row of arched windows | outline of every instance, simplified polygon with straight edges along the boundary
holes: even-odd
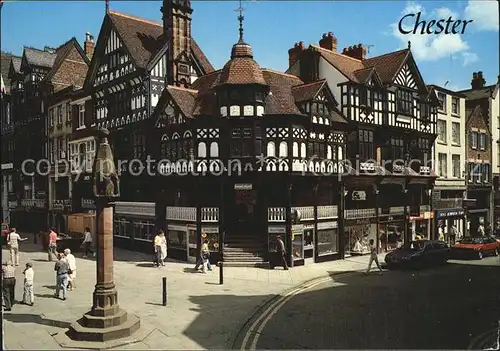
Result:
[[[299,144],[298,142],[293,142],[292,147],[292,157],[298,157],[302,158],[311,157],[315,155],[319,157],[325,157],[328,159],[339,159],[339,160],[343,158],[343,147],[339,145],[335,151],[335,146],[330,145],[326,145],[326,156],[325,153],[325,143],[311,143],[307,144],[303,142]],[[267,157],[288,157],[288,146],[286,141],[280,142],[278,146],[278,154],[276,151],[276,143],[272,141],[267,143]]]

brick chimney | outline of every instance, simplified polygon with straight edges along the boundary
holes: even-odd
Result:
[[[88,58],[91,59],[93,55],[95,47],[94,37],[88,31],[86,34],[86,38],[84,44],[84,51]]]
[[[473,74],[473,77],[471,83],[471,88],[475,90],[478,89],[480,89],[484,87],[486,82],[484,78],[483,77],[483,72],[481,71],[477,72],[478,73],[474,72]]]
[[[329,50],[336,52],[337,50],[337,39],[333,34],[332,32],[328,32],[323,34],[322,38],[319,42],[320,47]]]
[[[362,60],[366,58],[367,51],[363,44],[359,44],[346,48],[344,48],[342,54],[360,60]]]
[[[306,47],[303,41],[299,41],[301,42],[295,43],[293,48],[289,49],[288,53],[289,55],[289,67],[290,67],[298,61],[300,55],[306,48]]]

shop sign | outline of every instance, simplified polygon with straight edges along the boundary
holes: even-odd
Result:
[[[364,218],[360,219],[347,219],[345,222],[345,226],[356,226],[369,224],[375,221],[375,218]]]
[[[330,229],[338,228],[338,223],[336,222],[330,221],[332,222],[321,222],[317,224],[317,230],[321,230]]]
[[[252,184],[248,183],[239,183],[235,184],[234,185],[234,190],[252,190],[253,187]]]
[[[395,215],[393,216],[384,216],[379,218],[379,223],[388,223],[395,222],[404,221],[405,218],[404,215]]]
[[[414,221],[425,220],[432,219],[433,217],[433,212],[420,212],[420,216],[416,217],[410,216],[410,221]]]
[[[454,210],[437,211],[436,218],[441,219],[439,218],[452,217],[464,216],[465,212],[463,209],[452,209]]]
[[[169,224],[167,227],[168,230],[182,231],[185,232],[187,231],[187,227],[185,226],[179,225],[175,225]]]
[[[202,232],[209,233],[219,233],[219,227],[217,226],[213,227],[201,227],[201,232],[204,233]]]
[[[271,234],[283,234],[287,231],[286,230],[284,226],[269,226],[268,229],[268,233]]]
[[[367,196],[365,191],[352,191],[352,200],[357,201],[365,201]]]

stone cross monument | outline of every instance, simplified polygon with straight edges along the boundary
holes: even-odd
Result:
[[[105,129],[98,130],[99,143],[93,166],[93,192],[96,204],[97,266],[96,284],[93,296],[93,304],[91,310],[71,326],[67,334],[72,340],[85,341],[103,342],[131,336],[140,326],[140,321],[135,315],[129,315],[119,307],[116,287],[114,283],[113,266],[113,202],[120,196],[119,181],[114,162],[112,151],[107,139],[109,132]]]

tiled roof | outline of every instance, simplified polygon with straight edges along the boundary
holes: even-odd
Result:
[[[410,49],[405,49],[363,60],[356,59],[341,53],[322,48],[315,45],[310,45],[311,49],[317,52],[329,63],[336,68],[350,80],[356,82],[362,82],[368,77],[369,73],[368,68],[375,68],[376,72],[383,83],[391,83],[404,62],[407,58],[410,52]]]
[[[303,115],[297,106],[297,99],[305,98],[303,99],[313,98],[325,84],[325,80],[305,85],[297,76],[267,69],[261,69],[260,71],[266,85],[269,86],[270,91],[265,100],[265,115]],[[221,69],[210,74],[205,75],[197,79],[192,85],[190,89],[169,86],[163,92],[156,107],[162,109],[167,100],[167,94],[170,95],[182,111],[183,114],[188,117],[207,116],[216,116],[220,114],[217,108],[217,100],[215,92],[223,72]],[[341,112],[335,109],[332,114],[333,121],[340,123],[346,123],[346,119],[342,116]],[[155,110],[155,114],[159,113]]]
[[[197,94],[197,90],[193,90],[169,85],[167,88],[168,92],[179,107],[184,116],[191,117],[194,110],[195,104],[195,99]]]
[[[10,85],[8,77],[11,63],[12,60],[15,59],[20,63],[20,58],[11,54],[7,53],[1,52],[0,59],[0,74],[4,89],[7,94],[10,92]]]
[[[292,93],[294,97],[296,102],[300,102],[310,100],[314,98],[319,92],[323,87],[326,81],[327,80],[323,79],[316,82],[294,86],[292,89]]]
[[[309,45],[313,50],[318,52],[325,60],[335,67],[350,80],[357,82],[357,78],[354,74],[355,71],[365,68],[362,61],[352,58],[346,55],[328,50],[315,45]]]
[[[12,59],[12,65],[16,73],[20,73],[21,69],[21,66],[22,58],[17,56],[13,56]]]
[[[25,47],[23,54],[28,64],[42,67],[51,68],[53,65],[57,54],[46,51],[41,50],[34,48],[29,47]]]
[[[355,71],[354,74],[357,79],[358,82],[363,83],[369,78],[371,74],[374,70],[374,67],[367,67],[369,68],[365,68]]]
[[[377,73],[383,83],[392,83],[392,82],[410,53],[410,49],[405,49],[397,51],[364,60],[363,63],[365,67],[375,67]]]
[[[109,11],[108,15],[111,19],[124,43],[137,65],[142,68],[145,68],[149,62],[155,55],[165,44],[163,25],[160,23],[113,11]],[[195,41],[191,38],[191,47],[193,55],[200,65],[207,73],[213,71],[212,66]]]
[[[491,97],[492,92],[496,89],[496,85],[490,85],[492,86],[488,86],[481,89],[474,90],[470,89],[461,91],[458,92],[465,95],[467,100],[473,100],[487,98]]]
[[[244,42],[241,37],[240,40],[233,46],[230,60],[224,65],[219,78],[218,85],[229,84],[235,84],[239,85],[244,84],[252,84],[267,85],[262,74],[260,67],[253,57],[252,49],[250,45]]]

